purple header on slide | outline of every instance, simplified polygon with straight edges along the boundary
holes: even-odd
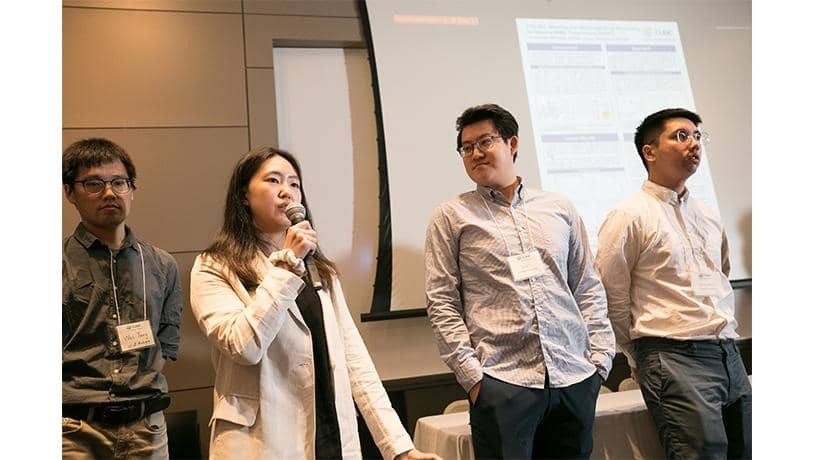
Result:
[[[618,134],[612,133],[583,133],[581,134],[550,134],[542,135],[541,138],[542,142],[549,143],[585,142],[614,142],[619,140]]]
[[[528,50],[559,51],[602,51],[602,46],[599,44],[576,44],[544,43],[528,43],[527,47]]]
[[[676,47],[673,45],[629,45],[607,44],[606,47],[607,51],[622,51],[645,52],[672,52],[676,51]]]
[[[643,70],[639,71],[610,71],[610,75],[635,75],[639,74],[644,75],[679,75],[682,73],[679,71],[652,71]]]

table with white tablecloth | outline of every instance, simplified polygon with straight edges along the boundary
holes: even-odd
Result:
[[[647,410],[639,390],[633,390],[613,393],[604,393],[599,396],[596,407],[596,417],[593,428],[593,459],[652,459],[664,457],[655,428]],[[469,421],[469,415],[466,411],[433,416],[423,417],[417,420],[414,437],[416,448],[422,451],[436,453],[446,460],[471,460],[475,458],[473,451]]]

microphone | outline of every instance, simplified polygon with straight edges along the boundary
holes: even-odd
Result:
[[[306,209],[301,203],[292,202],[285,208],[285,215],[291,222],[294,225],[306,220]],[[311,253],[307,253],[303,258],[307,271],[307,275],[312,284],[315,289],[321,289],[322,285],[318,270],[315,264]]]

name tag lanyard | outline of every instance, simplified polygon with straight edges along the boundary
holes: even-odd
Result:
[[[688,258],[684,256],[686,269],[692,283],[692,288],[696,295],[704,297],[715,297],[719,295],[721,290],[721,283],[719,274],[721,269],[717,267],[713,259],[709,257],[706,251],[705,237],[700,229],[701,225],[696,215],[690,216],[689,223],[696,237],[697,238],[693,238],[686,224],[686,216],[684,216],[682,204],[677,206],[673,206],[677,219],[677,223],[672,222],[672,226],[679,227],[674,229],[684,235],[691,252],[691,256],[696,266],[696,272],[692,272],[689,263]],[[699,240],[699,251],[702,257],[698,258],[695,248],[695,239]]]
[[[678,233],[682,234],[687,242],[698,270],[701,271],[710,264],[712,270],[718,271],[722,268],[716,266],[715,261],[709,257],[705,250],[706,246],[706,238],[701,229],[702,226],[697,215],[686,216],[681,205],[673,206],[675,212],[676,222],[672,221],[672,225]],[[695,240],[699,241],[699,251],[702,256],[698,258],[696,254]],[[686,260],[686,267],[687,271],[692,270]],[[689,230],[689,226],[693,230],[694,236]],[[692,225],[686,226],[686,220]]]
[[[154,346],[155,342],[153,338],[152,330],[147,317],[146,290],[146,279],[143,252],[138,241],[136,244],[140,258],[142,275],[143,301],[143,320],[133,323],[122,325],[120,308],[118,302],[118,289],[116,285],[114,270],[113,252],[110,250],[110,270],[114,301],[116,312],[117,325],[116,330],[122,351],[125,352]]]
[[[531,251],[525,251],[523,239],[511,204],[509,210],[510,215],[519,238],[522,252],[517,255],[513,255],[506,237],[486,200],[482,194],[479,194],[487,211],[488,211],[495,226],[505,244],[508,255],[508,261],[514,281],[528,280],[533,294],[533,300],[535,303],[535,295],[532,286],[532,282],[533,278],[544,274],[544,269],[543,262],[540,255],[534,246]],[[520,197],[522,209],[525,219],[525,229],[529,245],[533,242],[531,233],[529,220],[524,199]]]

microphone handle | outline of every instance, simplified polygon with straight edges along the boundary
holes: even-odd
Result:
[[[307,275],[313,287],[317,290],[322,289],[322,284],[319,273],[313,259],[311,253],[304,256],[304,261],[307,271]]]

